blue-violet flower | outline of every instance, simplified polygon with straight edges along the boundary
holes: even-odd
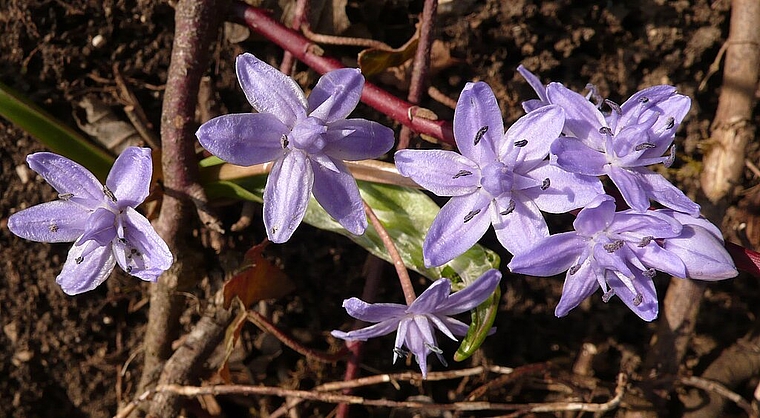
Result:
[[[148,220],[134,209],[148,197],[152,173],[151,150],[147,148],[129,147],[117,158],[103,186],[91,172],[79,164],[55,153],[43,152],[28,155],[27,161],[31,169],[39,174],[58,191],[59,200],[37,205],[13,214],[8,221],[8,228],[17,236],[37,242],[74,242],[61,273],[56,280],[66,294],[73,295],[94,289],[108,277],[117,263],[127,273],[147,281],[155,281],[161,273],[171,266],[173,258],[166,244],[154,230]]]
[[[616,212],[614,198],[602,194],[580,211],[574,223],[575,231],[556,234],[541,240],[530,251],[514,256],[509,265],[510,271],[537,276],[551,276],[567,270],[563,291],[554,313],[559,317],[564,316],[601,286],[605,303],[616,294],[637,315],[648,322],[655,319],[659,313],[656,291],[652,279],[658,270],[677,277],[707,280],[718,280],[735,276],[737,272],[715,228],[704,219],[698,219],[673,211],[648,211],[642,214],[632,209]],[[682,225],[689,218],[689,224]]]
[[[332,71],[321,77],[307,99],[296,81],[248,53],[238,56],[236,63],[238,80],[250,104],[258,113],[224,115],[211,120],[202,125],[196,134],[202,146],[225,161],[242,166],[274,162],[264,190],[264,222],[269,239],[278,243],[286,242],[303,219],[311,193],[327,212],[350,232],[359,235],[365,231],[367,223],[357,185],[343,161],[376,158],[388,151],[394,144],[393,131],[379,123],[362,119],[346,119],[359,102],[365,80],[358,69],[341,69]]]
[[[500,243],[513,254],[523,251],[539,239],[549,235],[548,227],[541,212],[562,213],[581,207],[603,192],[600,181],[594,177],[572,174],[550,163],[547,159],[550,144],[559,136],[564,124],[564,113],[559,106],[545,106],[522,117],[505,132],[500,109],[491,88],[485,82],[467,83],[461,94],[455,110],[453,125],[455,139],[461,155],[453,151],[437,150],[402,150],[395,153],[395,163],[400,173],[411,178],[423,187],[440,196],[453,196],[443,207],[431,225],[423,244],[424,262],[426,266],[442,265],[465,252],[483,236],[489,226],[493,225]]]
[[[438,279],[409,305],[390,303],[367,303],[357,298],[344,299],[343,306],[349,315],[360,320],[376,324],[364,328],[348,332],[336,330],[331,332],[334,337],[346,340],[356,340],[365,341],[370,338],[382,336],[397,331],[393,355],[394,364],[398,357],[410,353],[414,355],[424,377],[427,373],[427,358],[429,354],[435,353],[443,365],[447,364],[438,345],[434,329],[438,329],[451,339],[457,341],[456,336],[466,336],[469,327],[462,322],[449,316],[472,310],[481,304],[494,292],[501,278],[501,272],[492,268],[464,289],[451,294],[451,282],[447,279]]]

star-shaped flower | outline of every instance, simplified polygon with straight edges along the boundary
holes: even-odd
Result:
[[[59,200],[34,206],[14,214],[8,219],[8,228],[17,236],[37,242],[74,242],[61,273],[56,280],[66,294],[73,295],[92,290],[103,282],[110,274],[116,264],[130,274],[146,281],[155,281],[161,273],[171,266],[173,258],[165,242],[159,237],[146,218],[134,209],[148,196],[152,173],[151,150],[147,148],[128,147],[116,160],[107,178],[106,184],[102,185],[93,174],[77,163],[54,153],[42,152],[29,155],[27,161],[31,169],[39,174],[59,192]]]
[[[438,345],[434,328],[438,329],[451,339],[457,341],[456,336],[466,336],[469,326],[450,316],[471,310],[481,304],[494,292],[501,278],[501,272],[493,269],[488,271],[464,289],[450,295],[452,285],[448,279],[438,279],[409,305],[390,303],[380,303],[370,304],[356,298],[344,300],[343,305],[349,315],[360,320],[376,324],[368,327],[348,332],[336,330],[331,332],[334,337],[346,340],[356,340],[365,341],[370,338],[386,335],[396,330],[396,340],[393,352],[393,362],[409,352],[414,355],[424,377],[427,373],[427,356],[434,352],[445,366],[446,362]]]
[[[602,194],[581,211],[574,222],[575,231],[556,234],[541,240],[530,251],[514,256],[508,267],[512,272],[540,276],[551,276],[567,270],[562,296],[555,310],[557,317],[564,316],[601,286],[605,303],[614,295],[619,296],[628,307],[644,320],[651,321],[659,315],[656,291],[652,280],[657,270],[682,278],[717,280],[736,276],[736,270],[714,227],[708,226],[709,222],[672,211],[649,211],[642,214],[630,209],[616,213],[614,199]],[[693,219],[683,226],[680,220]]]
[[[394,144],[394,131],[378,123],[362,119],[346,119],[359,102],[365,80],[358,69],[341,69],[332,71],[321,77],[307,100],[302,90],[294,80],[250,54],[238,56],[236,63],[238,80],[250,104],[258,113],[224,115],[211,120],[202,125],[196,134],[202,146],[218,157],[230,163],[245,166],[274,161],[264,192],[264,222],[269,239],[278,243],[286,242],[303,219],[311,192],[327,212],[349,231],[360,236],[366,230],[367,223],[357,185],[343,161],[377,158],[389,150]]]
[[[440,196],[453,196],[433,221],[423,244],[424,261],[426,266],[442,265],[463,253],[482,237],[490,225],[494,226],[499,242],[513,254],[523,251],[538,239],[550,235],[541,211],[562,213],[581,207],[603,192],[600,181],[596,178],[569,173],[546,160],[550,144],[559,136],[564,125],[564,113],[559,106],[545,106],[522,117],[505,133],[501,113],[493,92],[485,82],[467,83],[456,106],[453,124],[455,139],[461,155],[453,151],[435,150],[400,150],[395,155],[395,163],[400,173],[411,178],[423,187]]]

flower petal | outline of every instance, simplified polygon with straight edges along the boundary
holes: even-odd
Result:
[[[153,167],[152,166],[151,148],[127,147],[119,156],[112,167],[105,183],[121,205],[125,205],[134,207],[142,203],[149,194]]]
[[[87,221],[84,234],[77,240],[77,244],[90,240],[96,241],[99,245],[104,246],[108,244],[117,237],[116,224],[116,215],[110,210],[103,208],[97,208],[92,212]]]
[[[631,251],[634,253],[644,266],[653,268],[666,273],[672,276],[683,278],[687,278],[687,271],[685,265],[679,256],[664,249],[654,241],[642,248],[635,248],[631,247]]]
[[[638,174],[638,170],[649,170],[644,168],[626,169],[613,165],[604,166],[608,176],[616,186],[625,201],[631,209],[640,212],[644,212],[648,210],[650,206],[649,197],[643,183],[643,178]]]
[[[11,215],[8,219],[8,227],[12,233],[22,238],[38,242],[47,242],[54,243],[75,241],[84,231],[90,212],[81,205],[68,201],[59,200],[36,205]]]
[[[685,265],[688,278],[700,280],[720,280],[734,277],[738,274],[733,261],[720,240],[716,238],[710,231],[697,225],[684,225],[682,233],[679,237],[666,239],[663,246],[666,251],[675,255],[681,259]]]
[[[541,239],[549,236],[549,231],[545,219],[535,204],[516,191],[513,195],[514,210],[502,216],[508,203],[502,198],[497,199],[497,209],[493,210],[491,219],[498,239],[503,247],[513,254],[517,254],[526,251]]]
[[[504,134],[504,127],[500,109],[497,101],[490,87],[484,82],[472,83],[468,82],[461,93],[455,111],[453,122],[453,129],[457,146],[462,155],[482,166],[495,160],[495,151]]]
[[[565,125],[563,131],[567,134],[574,136],[580,140],[590,148],[599,150],[603,149],[604,141],[598,129],[608,126],[600,111],[588,100],[583,96],[567,88],[559,83],[550,83],[547,87],[546,92],[550,103],[560,105],[565,112]]]
[[[497,153],[503,161],[505,156],[515,147],[515,142],[524,140],[528,142],[519,148],[516,161],[516,165],[532,166],[545,159],[549,152],[550,145],[561,135],[565,120],[563,108],[555,105],[549,105],[531,112],[521,117],[508,129]]]
[[[635,313],[642,319],[648,322],[650,322],[658,317],[658,301],[655,287],[653,281],[643,276],[637,272],[633,282],[639,295],[635,294],[629,289],[624,284],[617,275],[608,272],[606,276],[608,285],[614,290],[615,294]]]
[[[365,341],[372,338],[386,335],[396,330],[399,322],[397,318],[392,320],[389,320],[380,322],[371,326],[347,332],[345,332],[338,330],[333,330],[330,334],[334,337],[350,341]]]
[[[271,241],[277,243],[282,243],[287,241],[301,222],[307,207],[314,179],[314,175],[309,161],[305,154],[298,150],[290,150],[285,157],[276,161],[268,177],[264,192],[263,217],[268,236]]]
[[[641,188],[644,189],[648,197],[671,209],[689,214],[694,217],[698,217],[700,212],[700,206],[687,197],[682,191],[673,185],[661,175],[646,168],[640,167],[635,169],[636,174],[640,181]]]
[[[417,314],[429,314],[437,311],[437,307],[443,303],[449,295],[451,291],[451,282],[447,279],[443,278],[436,281],[432,284],[409,305],[407,312]]]
[[[349,68],[343,68],[328,72],[321,77],[308,97],[309,116],[315,117],[326,123],[330,123],[346,118],[355,108],[359,102],[364,84],[364,78],[359,69]]]
[[[551,153],[557,155],[556,164],[568,172],[591,176],[597,176],[605,174],[604,168],[608,163],[607,158],[605,154],[589,147],[578,139],[570,137],[561,137],[552,143],[551,148]]]
[[[526,69],[523,65],[518,65],[517,70],[529,84],[531,86],[538,96],[540,101],[547,103],[548,99],[546,93],[546,87],[533,73]]]
[[[405,313],[407,309],[407,305],[391,303],[368,303],[354,297],[344,300],[342,305],[346,310],[349,315],[362,321],[375,323],[402,317]]]
[[[574,232],[566,232],[552,235],[541,240],[533,246],[530,250],[515,254],[508,265],[511,272],[535,276],[552,276],[567,270],[572,266],[585,261],[578,259],[588,245],[586,239],[579,236]]]
[[[115,240],[113,244],[117,262],[128,273],[145,281],[156,281],[163,272],[171,267],[173,260],[173,256],[164,240],[159,236],[145,217],[129,206],[124,213],[125,243]]]
[[[66,200],[81,204],[86,207],[98,206],[104,199],[103,186],[93,174],[81,165],[69,159],[50,152],[39,152],[27,156],[27,162],[30,168],[39,174],[61,195],[69,195]]]
[[[573,309],[590,296],[599,288],[599,282],[595,271],[591,266],[592,261],[590,259],[582,263],[579,269],[572,274],[566,275],[560,299],[555,309],[555,317],[564,317]]]
[[[412,179],[424,188],[440,196],[459,196],[475,192],[479,188],[481,173],[477,164],[465,157],[453,151],[437,150],[401,150],[396,152],[394,158],[396,167],[401,174]]]
[[[501,280],[502,275],[497,269],[490,269],[473,282],[463,289],[452,294],[442,303],[438,305],[435,311],[436,315],[453,315],[471,310],[478,306],[491,296]]]
[[[82,245],[73,245],[69,252],[61,273],[57,276],[56,281],[67,295],[74,295],[86,292],[94,289],[107,279],[112,271],[116,263],[110,245],[92,248],[94,241],[90,241]],[[85,256],[82,255],[87,252]]]
[[[605,195],[599,195],[588,204],[578,214],[573,224],[576,231],[580,234],[587,237],[591,237],[598,232],[605,230],[611,225],[615,217],[615,201],[611,196]]]
[[[527,198],[533,201],[541,211],[555,214],[564,213],[585,206],[598,196],[604,193],[601,181],[596,177],[582,175],[568,172],[561,168],[544,161],[525,175],[537,180],[541,185],[544,179],[549,179],[549,184],[547,188],[535,187],[519,191]]]
[[[360,119],[349,119],[347,120],[339,120],[328,125],[328,130],[325,135],[327,143],[323,149],[323,152],[336,159],[353,161],[379,158],[394,146],[394,134],[393,130],[376,122]]]
[[[248,101],[255,110],[260,113],[268,113],[273,115],[291,130],[298,119],[306,116],[307,102],[303,92],[299,85],[292,79],[249,53],[245,53],[238,56],[236,60],[236,70],[239,82],[245,94]]]
[[[265,113],[258,114],[237,114],[225,115],[212,119],[200,126],[196,135],[201,145],[210,152],[223,160],[236,165],[247,166],[271,161],[280,157],[285,153],[283,137],[287,137],[290,131],[278,118],[271,114]]]
[[[355,180],[352,176],[343,162],[338,160],[331,161],[339,171],[334,171],[315,162],[311,163],[314,177],[313,194],[315,198],[330,216],[350,232],[356,235],[363,234],[368,224],[359,190]]]
[[[425,267],[439,266],[453,259],[462,254],[470,248],[484,235],[490,224],[490,218],[488,208],[490,197],[483,192],[478,192],[463,196],[455,196],[446,203],[436,217],[428,231],[423,244],[423,255]]]

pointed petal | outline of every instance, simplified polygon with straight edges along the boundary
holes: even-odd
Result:
[[[635,171],[641,182],[641,188],[644,189],[648,197],[671,209],[689,214],[694,217],[698,217],[700,212],[700,206],[687,197],[682,191],[673,185],[661,175],[645,168],[636,168]]]
[[[648,210],[650,206],[650,202],[643,182],[643,178],[634,170],[629,170],[614,165],[610,165],[605,167],[608,176],[616,186],[625,201],[631,209],[640,212],[644,212]]]
[[[424,330],[430,328],[429,324],[423,324],[423,329],[421,330],[418,322],[417,322],[415,316],[409,323],[408,330],[405,336],[405,345],[414,356],[419,366],[424,379],[427,374],[427,357],[432,351],[424,344],[426,343]],[[428,334],[432,334],[432,329],[426,333]]]
[[[566,275],[560,300],[555,309],[555,317],[564,317],[573,309],[590,296],[599,288],[599,282],[595,272],[591,265],[592,261],[587,259],[573,275],[568,274]]]
[[[575,92],[568,89],[560,83],[550,83],[547,88],[547,97],[552,104],[556,104],[562,107],[565,112],[565,124],[563,132],[576,137],[589,147],[593,149],[603,149],[604,141],[598,129],[608,126],[600,111],[588,100],[583,96]]]
[[[102,208],[98,208],[88,217],[84,233],[77,241],[77,243],[82,243],[88,240],[93,240],[102,246],[106,246],[117,237],[117,233],[115,225],[116,215],[108,209]]]
[[[264,113],[257,114],[237,114],[225,115],[212,119],[200,126],[196,134],[201,145],[210,152],[223,160],[236,165],[249,166],[275,160],[284,154],[283,136],[287,136],[291,131],[272,114]]]
[[[436,311],[438,306],[444,302],[451,292],[451,282],[446,278],[437,280],[431,285],[409,305],[407,312],[417,314],[429,314]]]
[[[265,226],[269,239],[276,243],[282,243],[287,241],[301,222],[307,207],[314,179],[314,175],[309,161],[305,154],[297,150],[291,150],[285,157],[275,162],[270,173],[265,186],[263,212]]]
[[[682,225],[691,225],[698,226],[705,229],[713,235],[720,243],[724,242],[722,233],[718,227],[702,216],[696,217],[680,212],[669,209],[660,209],[655,211],[656,213],[660,213],[666,216],[674,219]]]
[[[574,232],[566,232],[552,235],[540,241],[528,251],[514,255],[508,266],[511,272],[535,276],[552,276],[567,270],[572,266],[584,261],[579,259],[584,249],[588,246],[587,239],[580,237]]]
[[[529,84],[533,89],[539,97],[540,101],[544,102],[548,102],[546,91],[546,87],[541,82],[538,77],[528,70],[522,65],[517,66],[517,70]]]
[[[363,234],[368,224],[359,190],[355,180],[352,176],[343,162],[338,160],[331,161],[339,171],[334,171],[314,162],[311,163],[314,179],[312,192],[315,198],[330,216],[350,232],[356,235]]]
[[[113,255],[110,245],[104,246],[100,246],[92,250],[87,243],[82,245],[74,245],[69,252],[62,271],[56,279],[56,281],[67,295],[74,295],[86,292],[94,289],[107,279],[116,264]],[[89,251],[84,258],[82,255],[86,250]]]
[[[75,241],[84,231],[90,212],[82,206],[72,202],[59,200],[36,205],[11,215],[8,219],[8,227],[12,233],[22,238],[38,242],[47,242],[54,243]]]
[[[450,295],[443,303],[438,305],[436,312],[439,315],[453,315],[471,310],[478,306],[491,296],[498,285],[502,276],[500,272],[495,269],[489,270],[465,288]]]
[[[681,236],[674,238],[666,239],[664,245],[665,250],[675,255],[682,260],[686,268],[686,274],[688,278],[700,280],[720,280],[734,277],[738,274],[733,261],[720,240],[716,238],[710,231],[697,225],[684,225]]]
[[[583,236],[590,237],[600,231],[606,230],[612,223],[615,217],[615,201],[611,196],[605,195],[600,195],[595,198],[581,210],[573,223],[575,230]]]
[[[514,210],[506,215],[501,214],[508,203],[502,198],[497,199],[498,209],[492,211],[492,221],[498,240],[505,249],[514,255],[529,249],[542,239],[549,236],[549,231],[546,222],[537,206],[518,192],[513,193]]]
[[[676,277],[686,278],[687,274],[686,267],[680,257],[662,248],[654,241],[642,248],[635,248],[633,251],[644,266],[650,267]]]
[[[464,88],[457,103],[453,121],[453,129],[458,149],[464,156],[482,166],[495,160],[495,151],[503,137],[504,131],[503,121],[498,103],[490,87],[485,82],[470,83],[468,82]]]
[[[391,303],[367,303],[354,297],[349,299],[344,300],[342,305],[346,310],[349,315],[357,319],[367,322],[372,322],[374,323],[401,317],[406,313],[407,307],[406,305]]]
[[[461,337],[467,335],[469,330],[469,326],[461,321],[447,316],[438,316],[438,319],[444,323],[451,333],[455,336],[459,336]]]
[[[401,174],[412,179],[424,188],[440,196],[459,196],[475,192],[479,186],[481,174],[480,169],[477,164],[465,157],[453,151],[437,150],[401,150],[396,152],[394,158],[396,167]]]
[[[552,143],[551,148],[551,153],[557,155],[556,164],[569,172],[574,173],[591,176],[597,176],[605,174],[604,168],[608,163],[606,155],[602,152],[590,148],[578,139],[570,137],[561,137]]]
[[[598,196],[605,193],[600,180],[596,177],[580,175],[568,172],[557,166],[550,164],[549,161],[544,161],[525,175],[535,179],[540,185],[544,179],[549,179],[549,186],[543,191],[540,186],[519,191],[527,198],[533,201],[541,211],[555,214],[564,213],[585,206]]]
[[[501,143],[497,152],[503,162],[505,157],[515,146],[515,142],[524,140],[528,142],[518,150],[516,165],[524,164],[533,165],[545,159],[549,152],[550,145],[561,135],[565,120],[563,108],[555,105],[549,105],[528,113],[517,120],[506,132],[506,138]]]
[[[249,53],[245,53],[238,56],[236,60],[236,70],[239,82],[245,94],[248,101],[257,112],[272,114],[291,130],[297,120],[306,116],[307,101],[301,88],[294,80]]]
[[[359,69],[351,68],[344,68],[331,71],[322,76],[308,97],[308,104],[309,116],[316,117],[324,122],[329,123],[344,119],[353,111],[359,102],[364,84],[364,78]]]
[[[142,203],[148,195],[150,189],[152,173],[152,160],[150,148],[127,147],[119,156],[114,163],[106,180],[106,184],[120,204],[134,207]]]
[[[376,122],[360,119],[349,119],[334,122],[328,125],[326,136],[327,143],[323,149],[324,153],[335,159],[352,161],[379,158],[394,146],[394,134],[393,130]]]
[[[371,326],[347,332],[336,330],[332,331],[331,335],[337,338],[350,341],[365,341],[372,338],[386,335],[396,330],[399,322],[398,319],[389,320],[380,322]]]
[[[113,245],[117,261],[126,272],[143,280],[150,281],[156,281],[161,273],[170,268],[173,262],[173,256],[164,240],[159,236],[145,217],[132,208],[127,208],[124,213],[124,225],[126,244],[116,240]]]
[[[635,93],[620,106],[622,115],[618,123],[618,127],[624,127],[628,125],[637,123],[642,117],[647,118],[654,112],[660,113],[659,104],[671,97],[675,94],[677,88],[667,85],[659,85],[646,88]]]
[[[619,297],[632,311],[645,321],[650,322],[658,317],[658,301],[655,287],[652,280],[637,274],[634,283],[637,290],[641,295],[641,301],[638,305],[635,303],[637,295],[631,292],[623,283],[617,275],[607,272],[607,281],[610,287],[615,290],[615,295]]]
[[[66,199],[74,203],[79,203],[86,207],[93,207],[99,205],[104,197],[103,186],[93,174],[81,165],[69,159],[50,152],[39,152],[27,156],[27,162],[30,168],[39,174],[61,195],[73,195]]]
[[[672,218],[656,211],[648,211],[644,213],[638,213],[632,210],[628,210],[615,213],[614,225],[609,229],[627,237],[627,239],[636,241],[644,237],[649,236],[656,238],[665,238],[676,237],[681,233],[682,227],[680,223]]]
[[[488,209],[490,197],[484,193],[478,192],[467,195],[454,197],[449,200],[437,215],[428,231],[423,244],[423,255],[425,267],[439,266],[453,259],[462,254],[470,248],[484,235],[490,224],[490,217]]]

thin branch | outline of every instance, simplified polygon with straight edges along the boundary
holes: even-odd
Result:
[[[306,22],[308,22],[307,16],[309,7],[309,0],[296,0],[295,8],[291,24],[291,28],[298,30]],[[293,55],[289,51],[285,51],[283,57],[280,67],[281,72],[287,75],[291,75],[295,62]]]
[[[740,395],[730,389],[719,382],[714,381],[694,376],[679,378],[680,383],[698,388],[708,392],[712,392],[733,402],[739,407],[751,418],[758,418],[758,411],[746,400]]]

